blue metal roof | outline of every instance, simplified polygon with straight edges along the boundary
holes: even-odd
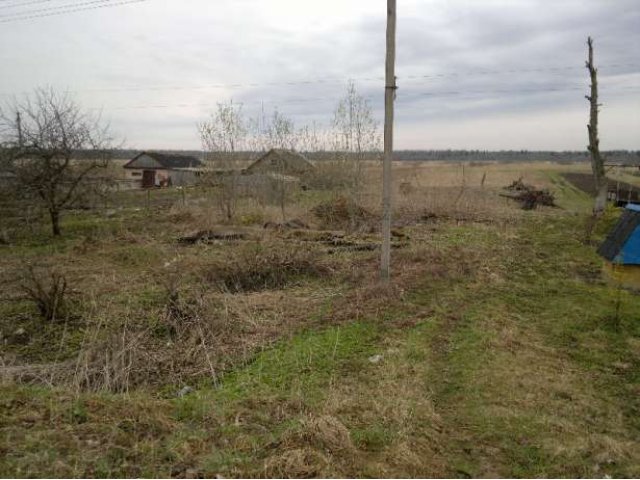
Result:
[[[640,212],[640,204],[632,204],[630,203],[626,205],[626,209],[638,212]]]
[[[640,265],[640,226],[638,226],[628,238],[616,258],[617,262],[627,265]]]
[[[629,204],[623,213],[618,222],[609,234],[607,238],[598,250],[598,253],[610,262],[619,263],[627,265],[640,265],[640,205],[635,205]]]

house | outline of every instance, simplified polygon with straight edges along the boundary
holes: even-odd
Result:
[[[619,207],[623,207],[629,203],[636,204],[640,203],[640,188],[637,187],[626,182],[622,182],[619,180],[609,180],[607,196],[608,201],[614,203]],[[625,170],[630,173],[637,174],[632,171],[637,170],[640,176],[640,163],[605,163],[604,166],[609,170],[615,169],[617,173],[616,177],[618,177],[620,172]]]
[[[628,204],[622,216],[597,252],[606,260],[605,268],[615,280],[627,286],[640,289],[640,204]]]
[[[607,200],[613,203],[618,207],[624,207],[628,204],[640,204],[640,188],[634,186],[624,182],[617,182],[615,185],[610,182],[608,186],[607,196]]]
[[[174,154],[168,154],[152,152],[141,152],[122,167],[126,170],[126,178],[129,180],[135,180],[140,181],[140,187],[145,188],[168,186],[186,186],[195,184],[198,178],[202,174],[204,165],[202,162],[194,157]]]
[[[298,177],[313,171],[314,167],[308,159],[301,154],[292,150],[276,149],[271,149],[259,158],[252,164],[244,170],[244,174],[273,174]]]

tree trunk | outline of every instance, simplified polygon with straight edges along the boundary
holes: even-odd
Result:
[[[52,230],[53,235],[56,236],[60,236],[61,232],[59,223],[60,219],[59,211],[56,209],[50,209],[49,211],[50,215]]]
[[[605,177],[603,182],[602,180],[597,190],[596,197],[594,207],[594,213],[598,215],[602,213],[605,210],[608,196],[608,183]]]
[[[590,36],[587,41],[588,47],[588,59],[586,66],[590,74],[591,84],[590,95],[586,96],[590,103],[590,122],[588,125],[589,144],[588,149],[591,155],[591,163],[594,180],[596,195],[593,212],[598,217],[604,210],[606,206],[608,186],[608,182],[605,176],[604,166],[604,162],[599,149],[598,126],[598,93],[597,70],[595,67],[593,57],[593,41]]]

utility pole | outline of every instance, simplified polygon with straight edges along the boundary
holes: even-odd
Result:
[[[18,147],[21,149],[23,146],[23,136],[21,119],[21,115],[19,109],[16,113],[16,124],[18,136]]]
[[[396,20],[396,0],[387,0],[386,60],[385,87],[385,114],[384,137],[383,184],[383,207],[382,232],[381,277],[384,282],[388,282],[390,278],[391,232],[391,221],[392,173],[393,139],[394,100],[396,91],[395,62]]]

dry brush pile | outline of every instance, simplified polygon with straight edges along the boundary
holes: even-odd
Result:
[[[556,207],[555,198],[552,192],[547,189],[539,189],[531,185],[525,184],[521,178],[504,188],[511,193],[507,194],[503,194],[503,196],[520,202],[522,210],[531,210],[535,209],[539,206],[543,206]]]

